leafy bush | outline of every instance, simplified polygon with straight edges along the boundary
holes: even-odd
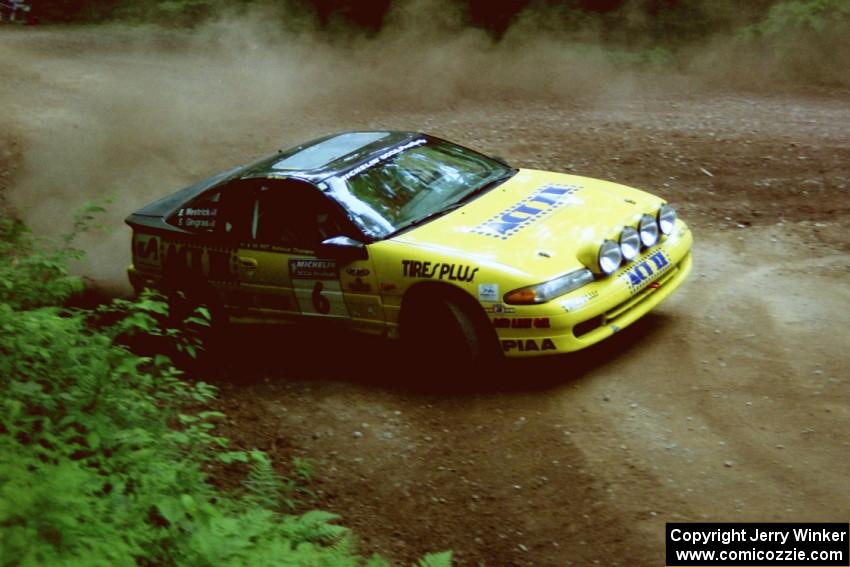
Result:
[[[850,34],[850,4],[845,0],[786,0],[773,5],[762,20],[757,24],[744,28],[740,34],[749,48],[754,45],[763,47],[780,66],[786,79],[800,79],[823,83],[835,82],[846,84],[847,80],[846,70],[850,65],[850,46],[846,39]]]
[[[751,33],[757,33],[773,38],[778,38],[811,33],[818,34],[829,33],[837,29],[846,31],[850,26],[850,5],[844,0],[787,0],[773,5],[767,13],[763,21],[750,29]]]
[[[149,333],[171,340],[179,337],[159,325],[166,306],[150,296],[136,302],[120,301],[95,313],[61,307],[61,303],[80,288],[80,282],[68,274],[67,260],[78,255],[67,241],[55,249],[36,239],[19,223],[5,218],[0,224],[0,560],[0,567],[19,565],[186,565],[190,566],[245,565],[387,566],[383,559],[358,556],[348,530],[336,524],[337,516],[316,510],[297,516],[284,513],[299,489],[295,481],[277,476],[264,452],[227,452],[227,440],[215,434],[215,422],[224,416],[214,411],[197,411],[214,397],[216,389],[205,383],[184,380],[166,355],[138,356],[115,339]],[[216,461],[250,463],[245,494],[223,493],[207,482],[207,471]],[[421,560],[429,567],[450,564],[450,554],[437,554]],[[310,476],[309,465],[300,461],[295,468],[304,479]]]

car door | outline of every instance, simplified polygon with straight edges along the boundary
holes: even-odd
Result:
[[[337,207],[313,186],[304,182],[292,180],[263,180],[254,187],[250,201],[250,225],[240,240],[236,260],[241,288],[250,295],[250,306],[254,311],[272,316],[305,316],[317,318],[344,319],[369,325],[383,325],[384,317],[370,259],[347,261],[317,255],[319,244],[323,239],[346,234],[345,220]]]

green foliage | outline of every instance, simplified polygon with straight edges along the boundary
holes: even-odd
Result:
[[[449,567],[452,563],[452,553],[449,551],[427,555],[421,559],[416,563],[416,567]]]
[[[773,5],[761,21],[741,30],[739,36],[746,48],[761,47],[770,55],[786,80],[804,80],[810,82],[847,84],[847,70],[850,66],[850,42],[846,41],[850,34],[850,4],[845,0],[786,0]]]
[[[303,565],[330,566],[386,565],[380,558],[365,559],[356,553],[352,538],[331,513],[314,511],[299,515],[288,514],[313,472],[308,462],[294,461],[292,480],[276,473],[268,456],[260,451],[227,451],[227,440],[216,434],[216,424],[224,414],[204,409],[217,393],[214,386],[184,379],[165,355],[138,356],[124,345],[144,337],[181,341],[179,336],[165,327],[167,306],[151,293],[136,301],[119,300],[92,313],[60,306],[81,285],[69,275],[66,262],[78,256],[67,239],[57,248],[35,238],[20,223],[4,218],[0,225],[0,567],[48,565],[125,566]],[[249,464],[245,494],[223,493],[207,482],[207,473],[220,463]],[[75,232],[86,230],[97,211],[91,207],[81,214]]]
[[[54,247],[44,240],[34,237],[24,225],[15,219],[0,216],[0,301],[14,308],[25,309],[62,303],[73,294],[82,290],[82,283],[80,279],[69,275],[67,263],[78,256],[78,252],[69,247]]]
[[[748,29],[749,33],[759,34],[772,38],[782,38],[791,35],[832,33],[837,30],[850,31],[850,4],[844,0],[786,0],[771,7],[763,21]]]

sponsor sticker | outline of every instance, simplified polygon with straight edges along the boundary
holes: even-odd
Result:
[[[493,319],[493,325],[497,328],[521,328],[525,329],[538,328],[550,328],[550,318],[515,318],[499,317]]]
[[[648,286],[661,275],[673,267],[663,250],[657,250],[634,264],[629,269],[618,276],[627,283],[632,294],[634,294]]]
[[[530,339],[522,339],[502,340],[501,343],[504,352],[510,352],[515,350],[520,352],[558,350],[551,338],[545,338],[540,340]]]
[[[472,282],[479,268],[458,264],[454,264],[425,261],[407,260],[402,260],[403,275],[406,277],[417,278],[437,279],[451,281]]]
[[[494,283],[490,284],[478,284],[478,297],[480,301],[493,302],[498,302],[500,298],[499,289],[499,285]]]
[[[371,286],[368,282],[364,282],[359,277],[354,280],[348,283],[348,287],[351,291],[364,293],[371,292]]]
[[[569,312],[577,310],[584,306],[599,295],[599,291],[592,291],[592,292],[576,297],[567,299],[561,302],[560,304],[564,311]]]
[[[336,261],[324,259],[289,259],[289,272],[291,278],[308,279],[338,279],[338,271]]]
[[[494,305],[485,307],[484,311],[488,313],[501,314],[506,314],[515,313],[515,308],[501,304],[502,303],[497,303]]]
[[[582,187],[574,185],[565,186],[553,185],[546,185],[508,209],[498,214],[472,229],[474,233],[506,240],[525,227],[549,216],[561,207],[571,202],[573,195]]]
[[[359,277],[364,277],[370,275],[370,270],[366,268],[350,267],[346,269],[346,273],[352,276]]]
[[[133,247],[134,259],[136,263],[156,266],[160,266],[160,242],[158,237],[137,233],[134,237]]]

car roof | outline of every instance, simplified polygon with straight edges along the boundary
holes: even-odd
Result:
[[[164,218],[185,203],[211,188],[238,179],[293,179],[306,181],[315,184],[335,175],[342,175],[393,148],[415,138],[426,137],[421,133],[401,131],[354,131],[337,133],[321,137],[277,153],[244,166],[235,167],[153,202],[131,214],[126,221],[130,225],[143,224],[156,228],[174,230],[171,226],[165,224]]]
[[[239,177],[244,179],[257,178],[293,178],[318,183],[330,177],[341,175],[379,155],[416,137],[423,137],[421,133],[402,131],[351,131],[328,135],[288,149],[248,165],[240,173]]]

